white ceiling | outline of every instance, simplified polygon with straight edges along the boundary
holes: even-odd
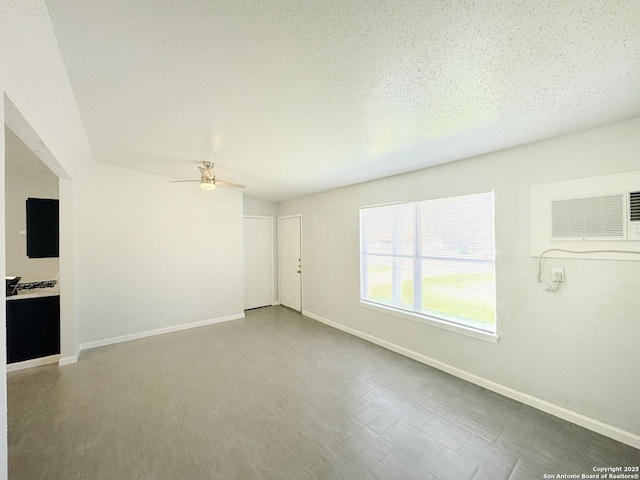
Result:
[[[40,159],[32,150],[27,147],[21,139],[5,126],[4,128],[5,136],[5,175],[24,175],[32,177],[37,176],[46,176],[57,177]]]
[[[127,0],[45,0],[96,160],[177,178],[198,178],[195,165],[206,158],[215,161],[218,178],[247,185],[247,196],[276,201],[438,164],[640,116],[640,2],[636,0],[486,0],[391,1],[337,0],[302,2],[295,0],[161,0],[150,2]]]

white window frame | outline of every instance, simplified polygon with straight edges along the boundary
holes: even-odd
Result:
[[[374,207],[390,206],[395,204],[365,206],[360,209],[360,307],[362,307],[441,329],[458,334],[497,344],[499,340],[497,316],[496,312],[494,333],[478,329],[462,324],[454,317],[449,317],[444,313],[436,315],[428,315],[416,311],[416,302],[421,303],[422,289],[422,277],[421,273],[422,263],[422,243],[418,235],[414,233],[414,252],[412,257],[414,261],[414,306],[413,311],[372,301],[366,299],[367,283],[366,263],[364,249],[364,236],[362,216],[362,210]],[[398,202],[394,204],[404,203],[412,204],[414,208],[414,232],[420,232],[420,219],[418,218],[416,205],[421,202]],[[494,297],[494,304],[497,308],[497,302]],[[395,257],[396,255],[390,254],[385,256]],[[420,285],[416,290],[415,285]],[[495,193],[492,191],[484,193]],[[404,258],[408,256],[400,255]]]

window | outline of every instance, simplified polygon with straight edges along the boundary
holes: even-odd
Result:
[[[495,333],[495,257],[493,192],[418,202],[369,207],[363,207],[360,212],[361,232],[361,301],[371,304],[384,306],[409,313],[423,319],[434,319],[484,332]]]

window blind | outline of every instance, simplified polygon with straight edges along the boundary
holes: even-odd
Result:
[[[361,296],[363,300],[388,306],[489,332],[495,332],[495,253],[493,192],[410,203],[361,208]]]

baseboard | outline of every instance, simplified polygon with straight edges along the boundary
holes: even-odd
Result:
[[[271,305],[273,306],[277,306],[280,305],[280,301],[273,301]]]
[[[200,321],[152,330],[116,337],[109,338],[80,344],[79,350],[81,351],[89,349],[143,338],[195,328],[233,320],[246,318],[244,312],[241,313]]]
[[[343,325],[307,311],[303,310],[302,314],[310,318],[333,327],[410,358],[497,393],[593,431],[636,448],[640,449],[640,436],[552,403],[479,376],[424,355],[355,329]]]
[[[76,352],[73,356],[65,357],[60,358],[59,362],[59,366],[63,366],[73,364],[78,362],[80,352],[76,350]]]
[[[74,355],[66,357],[62,357],[58,354],[6,365],[6,371],[9,372],[21,370],[54,363],[58,363],[59,366],[63,366],[77,363],[81,351],[102,346],[159,335],[223,322],[245,318],[244,313],[241,313],[207,320],[147,331],[133,334],[80,344],[78,351]]]
[[[59,354],[44,357],[8,364],[6,366],[6,373],[35,367],[59,362],[60,356]]]

